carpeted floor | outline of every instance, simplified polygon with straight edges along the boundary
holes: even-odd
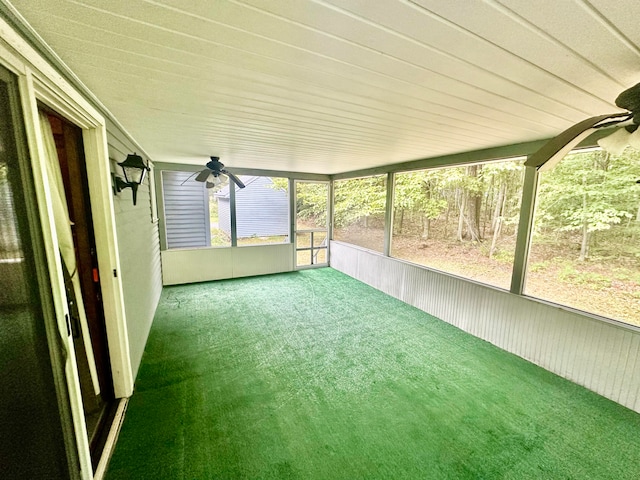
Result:
[[[484,342],[334,270],[326,268],[277,275],[165,288],[158,310],[107,479],[504,479],[640,479],[640,415],[635,413]]]

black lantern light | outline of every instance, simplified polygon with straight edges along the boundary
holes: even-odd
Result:
[[[150,169],[144,162],[140,156],[135,153],[133,154],[129,154],[123,162],[117,164],[122,167],[125,178],[125,182],[119,177],[115,176],[116,190],[118,192],[125,188],[132,188],[133,204],[136,205],[137,193],[137,188],[144,180],[145,175]]]

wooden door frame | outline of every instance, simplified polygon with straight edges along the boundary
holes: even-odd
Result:
[[[116,231],[110,166],[108,156],[106,130],[104,119],[88,105],[74,104],[51,89],[46,81],[30,72],[21,79],[25,116],[29,117],[27,132],[30,149],[34,153],[33,162],[43,169],[44,150],[39,131],[40,126],[37,102],[41,102],[82,129],[90,199],[99,269],[102,274],[101,288],[105,313],[105,320],[110,350],[110,357],[114,380],[115,397],[129,397],[133,390],[133,378],[129,355],[128,335],[127,335]],[[45,182],[42,189],[46,190]]]

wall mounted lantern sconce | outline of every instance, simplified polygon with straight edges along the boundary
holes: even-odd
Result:
[[[133,205],[136,205],[137,193],[138,186],[143,183],[146,172],[150,170],[141,157],[135,153],[133,154],[128,154],[126,159],[119,164],[124,172],[125,180],[117,176],[115,178],[115,188],[116,192],[119,192],[125,188],[131,188],[133,197]]]

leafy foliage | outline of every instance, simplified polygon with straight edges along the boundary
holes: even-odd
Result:
[[[318,182],[298,182],[296,188],[296,210],[298,219],[304,220],[318,227],[326,227],[327,221],[328,183]]]
[[[640,190],[635,180],[640,177],[640,153],[631,151],[619,156],[612,156],[602,151],[595,151],[566,156],[555,169],[541,176],[537,204],[535,233],[540,242],[547,238],[552,238],[557,241],[562,232],[573,232],[579,235],[578,240],[581,246],[579,259],[584,260],[589,257],[589,251],[596,238],[596,231],[601,242],[605,241],[612,245],[619,245],[615,239],[626,232],[620,230],[632,228],[631,221],[636,218],[640,201]]]
[[[523,168],[521,162],[508,161],[478,165],[427,170],[398,174],[396,178],[394,208],[396,223],[393,228],[396,235],[416,235],[419,231],[423,239],[431,238],[450,239],[454,234],[458,241],[482,241],[487,233],[493,233],[496,227],[496,218],[500,217],[502,223],[514,226],[519,215],[519,207]]]
[[[365,178],[336,181],[334,188],[334,223],[336,227],[341,227],[358,222],[363,218],[374,217],[380,217],[384,219],[386,199],[386,176],[374,176]]]

